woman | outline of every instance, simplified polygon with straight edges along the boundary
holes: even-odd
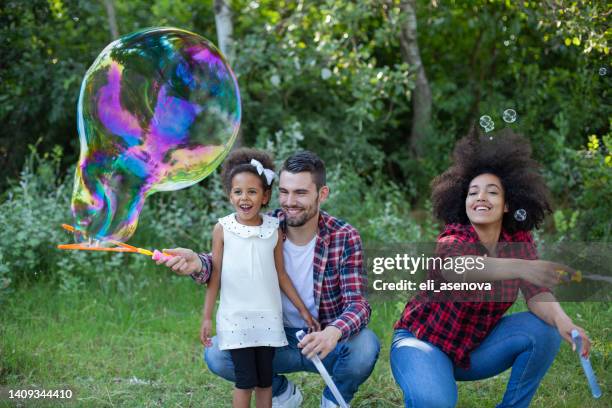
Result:
[[[432,182],[432,198],[435,216],[447,224],[437,240],[437,255],[447,260],[451,258],[458,265],[467,265],[466,259],[472,258],[472,265],[482,265],[460,273],[453,270],[432,270],[429,277],[438,282],[491,282],[491,290],[485,292],[453,293],[450,298],[433,297],[423,292],[410,301],[396,324],[390,355],[393,374],[404,394],[405,407],[454,407],[457,401],[456,380],[469,381],[491,377],[513,367],[500,407],[527,407],[556,355],[562,337],[571,344],[571,330],[578,329],[585,345],[583,355],[589,356],[590,342],[583,329],[575,325],[563,310],[548,288],[558,283],[561,275],[567,276],[573,272],[568,266],[539,260],[529,231],[538,227],[550,210],[547,187],[537,171],[538,165],[532,158],[529,143],[521,137],[506,130],[493,139],[471,135],[459,141],[453,154],[454,164]],[[520,288],[530,311],[502,316],[516,299]]]

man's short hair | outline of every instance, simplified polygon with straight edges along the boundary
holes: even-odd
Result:
[[[294,154],[285,160],[280,172],[287,171],[291,173],[310,172],[318,190],[322,187],[326,185],[326,173],[324,161],[314,153],[310,151],[302,151]]]

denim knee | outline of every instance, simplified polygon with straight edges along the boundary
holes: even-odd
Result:
[[[358,335],[351,339],[345,344],[349,347],[351,354],[351,371],[355,377],[368,377],[371,373],[377,361],[380,351],[380,342],[376,335],[372,330],[365,328]]]
[[[536,339],[536,346],[540,349],[539,351],[550,355],[555,356],[559,350],[562,339],[557,329],[535,316],[533,317],[538,321],[533,326],[533,333]]]
[[[216,337],[213,337],[213,346],[204,348],[204,359],[209,369],[212,373],[229,381],[234,381],[234,369],[228,352],[219,350],[218,345],[216,341]]]
[[[415,387],[415,389],[403,389],[405,408],[453,408],[456,406],[458,398],[457,392],[450,393],[445,390],[436,390],[430,386],[426,387]]]

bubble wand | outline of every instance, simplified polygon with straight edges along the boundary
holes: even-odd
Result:
[[[582,339],[577,329],[573,329],[571,332],[572,339],[576,346],[576,350],[580,358],[581,364],[588,382],[591,392],[593,397],[597,399],[601,397],[602,393],[597,381],[596,377],[590,362],[589,358],[581,356],[582,346]]]
[[[337,402],[338,402],[341,408],[349,408],[349,405],[345,401],[339,391],[333,380],[318,356],[316,355],[310,359],[313,363],[323,378],[326,384],[330,389]],[[297,339],[301,342],[306,333],[302,329],[296,333]]]
[[[57,246],[58,249],[69,250],[80,250],[99,251],[116,252],[137,253],[149,256],[156,261],[161,259],[165,260],[170,258],[173,256],[156,250],[152,251],[146,249],[140,248],[115,240],[108,240],[106,241],[119,247],[117,248],[93,247],[82,244],[61,244]],[[66,224],[62,224],[61,227],[70,232],[74,233],[76,230],[73,226]]]

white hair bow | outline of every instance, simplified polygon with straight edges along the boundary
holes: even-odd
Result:
[[[262,163],[255,159],[252,159],[250,163],[251,165],[255,167],[259,175],[263,173],[265,177],[268,184],[269,185],[271,185],[274,180],[276,176],[275,172],[273,170],[269,169],[263,167]]]

